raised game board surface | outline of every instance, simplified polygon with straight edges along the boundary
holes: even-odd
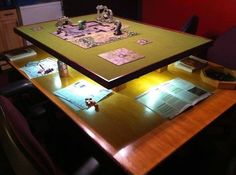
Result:
[[[57,31],[52,33],[55,35],[61,38],[61,39],[66,40],[83,48],[89,48],[105,44],[112,42],[132,36],[137,35],[137,33],[136,32],[132,32],[127,30],[127,26],[123,26],[122,29],[122,35],[114,35],[114,31],[115,25],[112,23],[101,23],[94,21],[88,21],[90,22],[86,22],[86,27],[84,30],[80,30],[78,25],[64,25],[61,32],[59,34]]]

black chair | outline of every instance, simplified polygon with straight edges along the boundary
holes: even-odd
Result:
[[[4,70],[0,69],[0,93],[4,93],[4,95],[10,96],[17,93],[25,92],[26,90],[33,89],[34,87],[31,82],[23,77],[19,72],[14,69],[10,68],[6,69],[8,70]],[[7,65],[7,64],[11,64],[9,62],[9,59],[4,54],[0,54],[0,61]],[[14,51],[16,50],[11,50]]]
[[[26,92],[26,91],[34,89],[34,87],[32,83],[28,80],[24,79],[20,80],[14,82],[8,83],[2,87],[0,89],[0,94],[8,97],[13,96],[17,94],[21,94],[22,92]]]
[[[6,97],[0,96],[0,139],[5,152],[14,171],[18,175],[28,174],[33,175],[37,174],[58,175],[64,174],[54,163],[51,158],[47,152],[39,142],[32,134],[27,122],[24,117]],[[98,166],[98,162],[95,159],[91,158],[75,173],[78,174],[90,174],[94,172]]]
[[[224,66],[228,68],[235,69],[236,71],[236,26],[230,29],[217,38],[207,52],[207,60]]]
[[[37,107],[32,105],[28,103],[29,101],[23,99],[25,94],[27,94],[27,93],[36,97],[35,95],[37,94],[38,98],[40,96],[42,97],[39,92],[30,81],[26,79],[22,76],[16,70],[12,69],[9,70],[0,72],[0,95],[2,95],[4,96],[15,100],[15,104],[14,102],[15,106],[18,100],[23,110],[25,107],[26,106],[31,106],[32,108],[31,112],[35,114],[35,112],[39,114],[43,112],[44,111],[42,107]],[[8,62],[8,60],[5,55],[0,55],[0,61]],[[37,99],[35,100],[35,104],[39,102],[41,100]],[[47,98],[41,98],[43,101]],[[23,107],[23,102],[26,105],[24,106]],[[30,99],[32,99],[31,102],[32,103],[33,98]],[[27,104],[25,103],[26,101],[27,103]]]
[[[235,153],[232,157],[232,159],[231,159],[227,168],[227,173],[226,171],[227,175],[235,175],[236,173],[236,155]]]
[[[196,34],[198,27],[199,21],[199,17],[195,15],[192,15],[184,24],[180,30],[182,32],[188,33],[191,34]]]
[[[199,17],[195,15],[194,15],[190,17],[185,23],[180,30],[183,32],[189,33],[192,34],[196,34],[198,27],[199,21]]]

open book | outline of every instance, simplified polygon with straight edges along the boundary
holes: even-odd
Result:
[[[41,60],[35,61],[31,61],[29,62],[24,66],[19,69],[21,70],[26,73],[26,74],[30,79],[39,77],[51,74],[52,73],[58,72],[57,60],[53,58],[49,57],[46,58]]]
[[[73,109],[77,111],[85,109],[88,109],[88,105],[87,107],[85,100],[87,98],[92,98],[96,103],[100,101],[113,92],[100,86],[91,84],[85,80],[82,79],[64,88],[58,90],[53,93]]]
[[[195,105],[195,104],[211,95],[211,93],[185,80],[178,78],[176,78],[161,84],[155,87],[140,95],[136,98],[137,100],[145,105],[152,110],[158,113],[161,117],[166,118],[172,119],[173,118],[185,110],[189,107]]]
[[[5,56],[11,61],[13,61],[21,59],[32,56],[37,55],[37,54],[33,49],[29,48],[25,48],[23,49],[19,49],[6,53]]]

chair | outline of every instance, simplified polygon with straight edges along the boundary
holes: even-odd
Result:
[[[22,94],[20,93],[25,92],[29,90],[34,89],[34,87],[32,83],[28,80],[24,79],[20,80],[14,82],[8,83],[5,85],[1,87],[0,88],[0,94],[1,94],[8,97],[13,96],[17,94]]]
[[[183,32],[189,33],[192,34],[196,34],[198,27],[199,21],[199,17],[195,15],[192,15],[185,23],[180,30]]]
[[[226,175],[235,175],[236,173],[236,157],[235,153],[232,157],[232,159],[231,159],[227,168],[226,174],[227,173]]]
[[[37,118],[45,113],[46,113],[46,108],[45,110],[44,104],[47,104],[47,100],[35,87],[30,81],[25,79],[20,79],[22,80],[18,80],[4,84],[4,86],[0,87],[0,95],[10,98],[21,112],[23,111],[28,114],[27,115],[27,116],[29,120],[31,116],[34,116],[34,118]]]
[[[24,77],[15,70],[11,68],[10,67],[6,69],[7,68],[3,68],[4,64],[6,67],[6,65],[10,66],[9,65],[8,61],[5,55],[1,54],[0,55],[0,63],[1,61],[0,70],[0,87],[2,87],[9,83],[20,80]]]
[[[2,129],[1,134],[1,138],[3,147],[11,164],[13,169],[16,174],[58,174],[62,174],[58,168],[56,168],[52,161],[46,152],[32,134],[27,123],[27,122],[20,112],[19,112],[7,98],[0,96],[0,105],[1,129]]]
[[[54,163],[49,155],[43,147],[33,135],[31,132],[27,122],[24,117],[15,107],[10,100],[3,96],[0,96],[0,139],[5,152],[14,171],[18,175],[28,174],[33,175],[40,174],[55,175],[59,175],[64,174]],[[95,170],[99,163],[94,159],[90,159],[76,174],[89,174]]]
[[[194,15],[192,15],[184,24],[180,30],[182,32],[188,33],[191,34],[196,34],[198,28],[199,18],[198,16]]]
[[[10,96],[18,94],[21,94],[22,92],[26,92],[27,90],[34,89],[34,87],[32,83],[28,80],[24,79],[16,70],[11,69],[7,71],[4,71],[0,70],[0,94],[4,95],[5,96]],[[0,61],[4,62],[8,62],[9,61],[5,55],[1,55],[0,53]]]
[[[230,29],[216,39],[213,44],[212,47],[209,48],[207,54],[207,59],[212,62],[219,64],[231,69],[235,69],[236,71],[236,26]]]

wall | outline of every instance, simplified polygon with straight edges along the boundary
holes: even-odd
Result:
[[[143,21],[149,23],[157,25],[174,29],[180,29],[181,27],[188,18],[190,16],[194,14],[198,15],[200,17],[200,21],[198,30],[197,34],[200,35],[209,37],[213,38],[217,36],[225,31],[232,26],[236,25],[236,0],[143,0]]]
[[[62,16],[62,10],[61,3],[60,1],[56,1],[54,2],[50,2],[37,4],[31,5],[20,6],[19,8],[22,22],[22,25],[25,25],[37,23],[46,21],[55,20]],[[30,44],[27,40],[27,45],[31,45]]]
[[[26,25],[36,23],[53,20],[57,19],[62,16],[61,3],[60,1],[54,1],[56,2],[51,2],[38,4],[22,6],[19,7],[23,25]]]
[[[36,4],[45,3],[59,1],[61,0],[12,0],[10,1],[15,1],[16,5],[19,6],[31,5]]]
[[[112,9],[114,16],[119,16],[132,19],[139,20],[140,20],[141,16],[142,16],[140,8],[141,10],[141,4],[142,0],[62,0],[63,7],[65,15],[70,17],[88,14],[94,13],[98,12],[96,10],[96,6],[100,4],[105,5],[110,9]]]

